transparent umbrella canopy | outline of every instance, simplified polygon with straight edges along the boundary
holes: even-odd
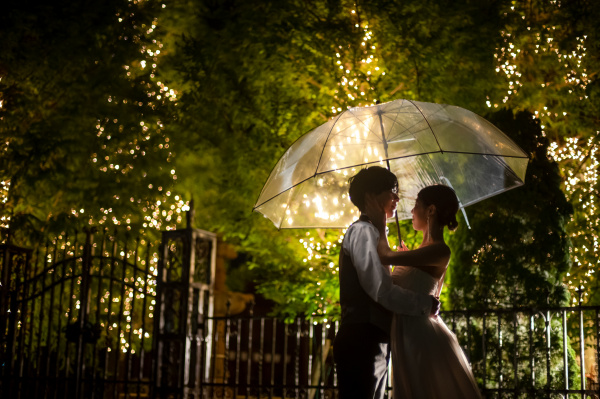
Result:
[[[428,185],[443,184],[450,186],[455,190],[462,208],[524,184],[528,155],[494,125],[471,111],[456,106],[403,100],[395,101],[367,107],[351,108],[301,137],[283,154],[266,181],[254,208],[272,221],[277,228],[345,228],[359,217],[359,211],[351,202],[348,195],[348,179],[362,168],[377,165],[389,168],[398,178],[400,199],[396,215],[401,219],[410,219],[414,201],[420,189]]]

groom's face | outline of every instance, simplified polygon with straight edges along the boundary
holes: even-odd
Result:
[[[379,194],[375,197],[377,201],[381,207],[385,212],[388,219],[394,217],[399,199],[395,189],[393,190],[386,190]]]

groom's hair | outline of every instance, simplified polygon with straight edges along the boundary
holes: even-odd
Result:
[[[371,193],[377,195],[384,191],[396,189],[398,188],[398,181],[396,176],[386,168],[377,166],[373,166],[368,168],[360,170],[358,173],[349,179],[349,195],[352,203],[358,207],[361,212],[363,212],[365,205],[365,193]]]

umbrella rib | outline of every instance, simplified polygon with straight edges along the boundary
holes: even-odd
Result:
[[[404,132],[406,135],[410,135],[414,137],[416,140],[415,134],[416,132],[412,132],[412,128],[418,124],[418,122],[414,123],[412,126],[408,127],[397,121],[400,117],[400,115],[405,113],[396,112],[396,116],[392,122],[392,126],[390,129],[390,133],[393,128],[395,124],[396,125],[402,126],[403,130],[401,134],[395,136],[396,139],[403,136]],[[413,114],[410,112],[404,112],[407,114]],[[390,139],[391,137],[387,138]]]
[[[445,153],[463,154],[468,155],[482,155],[500,157],[508,158],[529,159],[529,156],[507,155],[490,153],[468,152],[461,151],[457,151],[445,150],[447,151],[440,150],[440,152]]]
[[[463,123],[462,123],[457,120],[448,117],[444,117],[445,122],[451,122],[463,128],[464,129],[470,130],[470,128]],[[501,135],[505,137],[511,142],[513,142],[518,149],[525,154],[525,153],[518,145],[503,132],[497,128],[497,127],[490,123]],[[472,112],[470,113],[472,113],[485,121],[489,123],[489,121],[488,121],[476,114]],[[438,114],[442,111],[440,110],[439,110],[434,113]],[[523,158],[527,157],[528,158],[530,157],[526,155]]]
[[[350,114],[364,126],[368,132],[375,135],[376,136],[374,131],[368,126],[366,122],[359,117],[359,116],[352,112],[352,109],[349,109]],[[364,140],[365,145],[367,143],[379,143],[379,141],[371,140]],[[363,144],[363,151],[361,155],[362,158],[365,159],[367,158],[364,158],[365,147]],[[360,165],[365,165],[370,163],[364,163]]]
[[[287,152],[287,149],[279,158],[278,162],[273,166],[270,173],[265,182],[261,191],[258,196],[257,201],[259,200],[261,196],[265,189],[267,183],[271,175],[281,160]],[[281,192],[265,201],[263,201],[260,205],[256,205],[253,207],[253,211],[256,211],[257,208],[263,205],[271,200],[276,197],[282,194],[296,186],[296,184],[288,189]],[[307,134],[313,131],[315,129],[311,129],[306,133],[297,138],[292,144],[293,145],[300,140]],[[342,114],[338,115],[336,122],[334,124],[338,121],[345,111]],[[311,177],[309,177],[298,184],[300,184],[305,181]],[[325,145],[323,149],[324,152]],[[321,155],[322,157],[323,151]],[[318,165],[317,168],[318,171]],[[328,137],[329,139],[329,134]]]
[[[318,174],[317,172],[319,169],[320,164],[326,147],[327,147],[327,143],[329,140],[331,133],[333,129],[337,123],[348,110],[346,110],[340,114],[332,125],[324,144],[318,161],[316,166],[315,173],[313,177],[317,175]]]
[[[524,182],[520,182],[522,183],[517,184],[514,186],[501,190],[497,190],[496,192],[483,196],[467,203],[463,204],[463,208],[465,208],[474,204],[482,201],[492,197],[498,194],[499,191],[502,193],[509,191],[522,186],[524,185]]]
[[[417,105],[411,100],[406,100],[408,101],[414,105],[421,114],[423,117],[423,118],[429,127],[434,137],[439,148],[441,153],[443,153],[444,152],[440,145],[437,137],[430,124],[429,123],[429,122],[423,113]]]
[[[326,147],[330,136],[332,131],[336,124],[341,118],[346,111],[339,115],[335,122],[332,125],[330,130],[327,135],[327,137],[324,144],[315,170],[315,174],[312,177],[316,176]],[[285,219],[285,212],[290,208],[291,198],[287,203],[280,222],[278,229],[279,230],[282,228],[283,222]],[[284,192],[293,190],[297,185],[303,183],[301,182],[291,187],[289,190],[286,190],[279,194],[277,196]],[[268,200],[262,203],[263,204],[267,202],[276,197],[275,196]],[[290,192],[290,196],[294,195]],[[309,179],[305,179],[305,181]],[[256,209],[257,207],[253,208]]]
[[[441,181],[440,171],[439,171],[437,166],[429,156],[428,159],[436,174]],[[429,127],[430,131],[434,134],[434,138],[436,138],[436,142],[437,142],[437,138],[433,132],[433,130],[429,124],[429,123],[421,111],[419,109],[419,111],[423,117]],[[416,135],[416,133],[411,133],[413,137],[417,142],[421,148],[424,148],[419,139]],[[442,151],[439,142],[437,143],[441,153],[443,154],[443,149]],[[408,100],[414,106],[418,109],[414,103],[412,101]],[[417,124],[416,123],[412,126],[416,126]],[[429,152],[432,153],[436,153],[434,152]],[[389,162],[388,160],[388,164],[389,166]]]
[[[418,125],[420,123],[418,122],[415,123],[410,126],[405,126],[405,125],[398,122],[398,118],[399,119],[401,114],[415,114],[412,112],[397,112],[395,117],[392,122],[393,125],[397,125],[402,126],[403,130],[401,134],[395,136],[394,138],[398,138],[403,136],[405,132],[407,136],[408,135],[412,135],[414,137],[415,134],[419,132],[420,131],[414,132],[412,130],[413,127]],[[390,121],[392,119],[388,117],[387,117]],[[392,137],[388,137],[388,141],[389,143],[389,139]],[[391,128],[390,131],[392,130]]]
[[[257,199],[258,202],[258,200],[264,191],[265,189],[266,184],[268,181],[271,175],[281,160],[289,150],[289,146],[287,150],[280,156],[278,160],[275,164],[271,169],[271,171],[265,181]],[[299,137],[291,144],[292,146],[297,142],[302,139],[305,135],[315,130],[313,129],[310,130]],[[269,201],[270,199],[269,199],[261,204],[261,205]],[[259,206],[254,206],[253,211],[258,207]],[[271,199],[274,198],[281,193],[280,193],[275,196],[271,198]],[[282,193],[287,191],[288,190],[284,190]]]
[[[332,171],[349,169],[359,167],[366,165],[373,164],[381,162],[382,161],[376,160],[378,161],[359,163],[361,164],[355,164],[346,167],[328,170],[320,172],[315,172],[315,174],[310,176],[303,180],[293,185],[287,189],[279,193],[257,205],[254,206],[253,210],[255,210],[268,202],[281,195],[291,190],[297,186],[319,175],[320,175],[332,172]],[[398,157],[390,158],[392,160],[418,156],[425,155],[432,153],[437,153],[440,151],[435,151],[431,152],[425,152],[416,154],[412,154]]]
[[[277,197],[282,194],[292,189],[310,179],[323,174],[329,173],[336,170],[341,170],[359,167],[366,165],[382,162],[378,160],[379,161],[367,162],[353,165],[341,168],[333,169],[320,172],[315,172],[315,174],[295,184],[289,188],[270,198],[266,200],[258,205],[254,206],[253,210],[255,210],[261,206]],[[514,158],[521,159],[530,159],[526,156],[504,155],[500,154],[484,153],[467,152],[451,151],[445,151],[445,153],[451,153],[471,155],[484,155],[496,157]],[[431,151],[420,153],[407,155],[398,157],[386,158],[390,160],[400,159],[438,153],[443,151]]]
[[[425,129],[413,132],[412,129],[413,127],[418,125],[419,122],[414,123],[411,127],[407,127],[397,121],[399,117],[399,113],[398,113],[393,121],[393,125],[397,124],[403,127],[404,129],[403,133],[407,131],[406,136],[412,136],[417,142],[421,148],[424,148],[416,134],[424,130],[426,130]],[[395,138],[404,137],[401,135],[397,135]]]

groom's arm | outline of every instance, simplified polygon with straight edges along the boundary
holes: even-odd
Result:
[[[389,246],[388,240],[384,237],[379,239],[377,249],[381,262],[392,265],[415,267],[429,274],[438,279],[444,274],[451,254],[449,248],[443,243],[438,243],[408,251],[393,251]]]
[[[402,288],[393,284],[388,268],[382,265],[377,252],[377,245],[379,238],[379,233],[375,227],[366,223],[356,223],[347,231],[342,250],[349,254],[356,269],[361,286],[372,299],[394,313],[417,316],[422,315],[428,315],[432,313],[432,306],[436,300],[431,296],[420,294]]]

